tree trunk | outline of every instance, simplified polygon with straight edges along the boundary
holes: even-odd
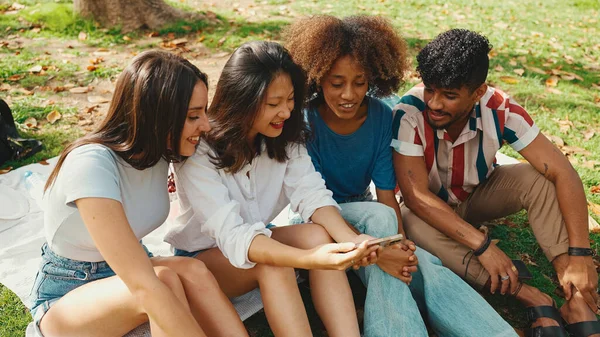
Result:
[[[151,29],[155,29],[182,19],[188,19],[193,16],[168,5],[162,0],[73,0],[74,8],[75,12],[84,17],[92,18],[105,27],[110,27],[121,26],[122,32],[126,33],[142,27],[147,27]]]

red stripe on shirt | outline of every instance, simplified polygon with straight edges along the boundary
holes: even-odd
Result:
[[[489,108],[494,110],[501,106],[504,101],[504,97],[497,91],[495,91],[488,101],[486,105]]]
[[[433,166],[434,161],[435,157],[435,141],[434,143],[435,132],[428,123],[424,123],[425,143],[426,143],[424,151],[425,156],[425,160],[428,173],[430,172]]]
[[[422,141],[419,135],[418,127],[416,126],[415,125],[414,132],[415,130],[414,144],[419,145],[423,145]]]
[[[453,151],[452,177],[451,184],[451,190],[460,201],[465,201],[470,194],[463,189],[465,171],[464,142],[454,148]]]
[[[534,124],[532,119],[526,111],[526,110],[517,104],[510,104],[509,102],[509,108],[511,113],[515,113],[523,117],[526,122],[531,126]]]

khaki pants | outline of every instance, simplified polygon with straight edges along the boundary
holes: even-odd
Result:
[[[527,163],[513,164],[497,167],[487,181],[478,186],[465,202],[456,207],[455,212],[468,223],[475,225],[515,213],[523,209],[527,210],[530,225],[539,244],[549,261],[562,254],[567,253],[568,247],[568,233],[559,208],[554,185]],[[419,218],[402,204],[402,215],[404,228],[409,239],[413,240],[419,246],[440,258],[444,265],[464,278],[468,259],[463,259],[470,249],[442,233]],[[489,278],[489,273],[483,268],[475,256],[469,263],[467,272],[466,281],[481,289]]]

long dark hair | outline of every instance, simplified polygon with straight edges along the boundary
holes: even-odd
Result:
[[[264,143],[269,157],[281,162],[288,159],[286,148],[289,143],[305,143],[307,136],[307,129],[303,115],[303,106],[305,95],[305,75],[301,68],[293,62],[287,50],[277,42],[253,41],[244,44],[235,51],[227,62],[219,79],[214,97],[208,113],[212,128],[207,137],[207,141],[217,155],[211,155],[211,160],[216,167],[233,173],[237,172],[260,152]],[[268,86],[280,74],[289,74],[294,90],[294,108],[284,127],[281,135],[274,138],[264,137],[261,133],[257,135],[254,146],[250,146],[247,141],[247,136],[265,101]]]
[[[108,147],[133,167],[140,170],[153,166],[162,158],[171,161],[177,161],[182,159],[179,155],[180,138],[187,114],[188,107],[194,87],[199,80],[208,85],[207,76],[187,60],[179,56],[161,51],[149,51],[138,54],[119,76],[107,116],[98,129],[68,145],[63,151],[45,186],[45,191],[53,183],[66,157],[74,149],[85,144],[100,144]]]

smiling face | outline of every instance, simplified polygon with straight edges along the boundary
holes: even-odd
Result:
[[[203,81],[198,81],[194,88],[189,104],[186,118],[181,135],[180,144],[180,155],[186,157],[193,155],[202,133],[210,131],[211,128],[206,113],[208,98],[207,88]]]
[[[360,107],[368,90],[368,84],[365,71],[353,57],[346,55],[337,59],[328,73],[323,79],[321,85],[325,102],[334,115],[341,119],[351,119],[357,116]]]
[[[426,105],[426,109],[427,121],[433,129],[443,129],[456,128],[462,130],[475,104],[483,95],[488,87],[484,84],[471,93],[468,87],[463,86],[459,89],[437,88],[437,87],[425,85],[424,96],[424,101]]]
[[[294,88],[290,76],[285,73],[280,73],[273,79],[269,85],[260,110],[254,121],[247,140],[252,143],[258,134],[271,138],[278,137],[282,133],[285,121],[289,118],[294,107]]]

